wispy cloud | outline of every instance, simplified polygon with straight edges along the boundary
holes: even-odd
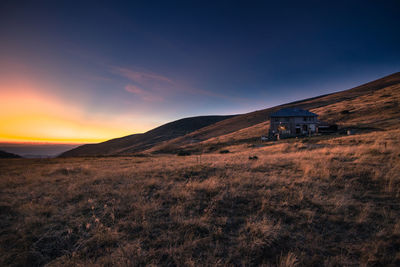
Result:
[[[130,69],[118,67],[114,67],[113,70],[120,75],[134,82],[142,85],[143,86],[149,86],[170,85],[170,86],[175,84],[176,83],[169,78],[162,75],[156,74],[151,72],[135,71]]]
[[[160,102],[164,100],[164,98],[156,93],[147,91],[137,86],[132,84],[129,84],[125,86],[125,91],[134,94],[138,96],[143,100],[149,102]]]
[[[184,93],[212,97],[231,101],[240,102],[246,101],[248,99],[235,97],[229,95],[201,89],[195,88],[192,87],[165,76],[151,72],[139,71],[121,67],[116,67],[112,67],[112,72],[128,79],[131,82],[125,86],[125,90],[136,95],[141,96],[143,100],[150,101],[161,101],[168,95],[175,93]]]
[[[129,82],[124,88],[124,90],[137,96],[142,100],[148,102],[160,102],[164,101],[166,95],[174,91],[177,86],[175,82],[169,78],[165,76],[158,74],[150,72],[138,71],[126,68],[118,67],[112,67],[112,72],[129,80]]]

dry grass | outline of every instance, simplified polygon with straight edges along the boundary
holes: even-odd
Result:
[[[356,126],[361,127],[369,127],[390,129],[398,128],[398,124],[399,120],[398,115],[400,111],[400,85],[396,84],[377,90],[371,92],[365,95],[360,96],[354,99],[350,99],[335,103],[325,106],[310,110],[320,115],[320,119],[337,123],[341,126],[346,127],[352,127]]]
[[[327,139],[301,139],[293,142],[280,142],[257,148],[250,148],[246,145],[231,146],[227,154],[214,153],[203,154],[200,165],[197,155],[182,157],[167,155],[155,155],[147,157],[128,157],[30,160],[14,159],[0,161],[0,265],[82,265],[130,266],[135,265],[270,265],[283,266],[324,265],[328,266],[357,265],[400,265],[400,202],[400,130],[393,130]],[[258,160],[249,160],[249,156],[257,156]]]

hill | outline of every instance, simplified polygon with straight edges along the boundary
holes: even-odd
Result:
[[[198,147],[200,143],[191,144],[191,140],[201,140],[208,144],[233,143],[247,140],[257,138],[267,133],[269,124],[268,118],[270,114],[282,108],[295,107],[306,109],[318,114],[320,120],[335,123],[342,127],[365,128],[385,129],[390,128],[392,129],[400,126],[400,119],[398,115],[400,112],[400,73],[396,73],[385,77],[354,88],[339,92],[294,102],[237,116],[200,129],[189,134],[158,145],[152,148],[149,152],[163,152],[174,151],[177,149]]]
[[[87,144],[68,151],[61,154],[60,157],[83,156],[116,155],[115,154],[140,152],[162,142],[179,137],[199,129],[223,120],[233,117],[234,116],[199,116],[195,117],[185,118],[165,124],[142,134],[135,134],[111,140],[97,144]]]
[[[22,157],[16,154],[11,153],[0,150],[0,158],[20,158]]]
[[[197,150],[205,143],[209,145],[231,142],[232,143],[258,138],[268,132],[268,118],[270,114],[282,108],[297,107],[309,110],[320,115],[320,120],[336,123],[342,127],[365,128],[383,129],[396,127],[400,125],[399,113],[400,115],[400,72],[347,90],[302,100],[282,105],[235,116],[211,116],[188,118],[169,123],[142,134],[138,134],[111,140],[98,144],[85,145],[63,153],[62,156],[125,155],[139,152],[162,153],[173,153],[183,148]]]

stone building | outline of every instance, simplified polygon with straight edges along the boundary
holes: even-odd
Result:
[[[278,111],[270,115],[270,123],[269,136],[278,136],[279,138],[286,137],[291,137],[305,135],[309,135],[318,132],[318,115],[309,111],[297,108],[286,108]]]

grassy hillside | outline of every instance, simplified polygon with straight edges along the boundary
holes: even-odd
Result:
[[[234,116],[200,116],[198,117],[194,117],[182,119],[168,123],[142,134],[136,134],[120,138],[113,139],[108,141],[97,144],[87,144],[68,151],[62,154],[61,157],[82,156],[87,156],[108,155],[126,153],[133,153],[145,150],[153,146],[158,143],[179,137],[206,126],[220,121]]]
[[[319,114],[319,119],[326,122],[335,123],[344,128],[351,128],[360,131],[366,131],[377,130],[382,131],[390,129],[396,129],[400,128],[400,81],[399,83],[373,90],[360,96],[351,98],[346,98],[318,108],[310,108],[310,111]],[[269,126],[269,120],[252,126],[224,135],[208,139],[203,143],[207,144],[230,143],[240,142],[241,140],[258,139],[262,135],[267,133]],[[332,96],[327,96],[320,99],[329,98]]]
[[[400,262],[400,203],[400,130],[396,129],[341,137],[333,136],[318,139],[312,138],[274,142],[258,148],[248,147],[250,143],[231,146],[227,154],[211,153],[200,156],[155,155],[144,157],[25,159],[0,160],[0,266],[61,265],[72,266],[215,265],[330,266],[398,266]]]
[[[391,129],[400,127],[400,73],[396,73],[375,81],[344,91],[295,102],[246,114],[240,115],[208,126],[181,137],[157,145],[150,149],[149,152],[155,152],[159,151],[163,152],[174,151],[182,147],[188,149],[199,148],[199,143],[191,144],[193,139],[203,141],[207,144],[232,143],[242,140],[259,139],[261,135],[267,135],[269,124],[268,118],[270,114],[282,108],[293,107],[298,107],[306,109],[318,114],[320,120],[335,123],[342,127],[362,128]]]

